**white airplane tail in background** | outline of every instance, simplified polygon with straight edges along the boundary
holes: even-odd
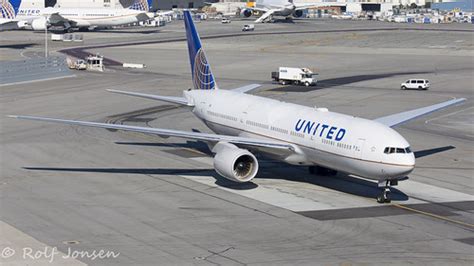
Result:
[[[20,7],[21,1],[22,0],[0,0],[1,4],[0,10],[0,14],[2,19],[8,19],[10,20],[15,19]]]
[[[135,0],[133,4],[129,7],[129,9],[143,11],[147,11],[147,12],[152,10],[153,6],[152,7],[153,0]]]

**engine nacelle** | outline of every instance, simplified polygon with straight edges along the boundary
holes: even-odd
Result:
[[[295,17],[299,17],[298,18],[303,16],[303,10],[296,10],[293,12],[293,16]]]
[[[257,160],[255,156],[247,150],[238,148],[238,147],[232,144],[219,142],[212,150],[217,153],[214,158],[214,167],[217,173],[227,179],[237,182],[247,182],[253,179],[257,174],[259,165]]]
[[[47,25],[47,21],[45,17],[41,17],[36,19],[31,22],[31,28],[34,30],[45,30],[45,29]]]
[[[252,16],[253,12],[251,9],[244,9],[241,11],[241,15],[248,18],[248,17]]]

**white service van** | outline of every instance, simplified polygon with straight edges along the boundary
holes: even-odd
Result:
[[[255,28],[254,24],[247,24],[243,26],[242,31],[253,31]]]
[[[423,79],[411,79],[406,81],[401,84],[401,89],[403,90],[408,89],[412,89],[427,90],[430,86],[429,80]]]

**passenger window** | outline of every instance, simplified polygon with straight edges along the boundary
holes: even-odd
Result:
[[[417,83],[419,84],[423,84],[424,83],[423,80],[418,80]]]

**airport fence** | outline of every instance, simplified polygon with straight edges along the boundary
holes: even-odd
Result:
[[[0,85],[5,85],[15,83],[29,82],[37,80],[56,78],[71,76],[72,74],[68,67],[64,56],[53,56],[55,57],[41,58],[36,58],[14,61],[0,61]]]

